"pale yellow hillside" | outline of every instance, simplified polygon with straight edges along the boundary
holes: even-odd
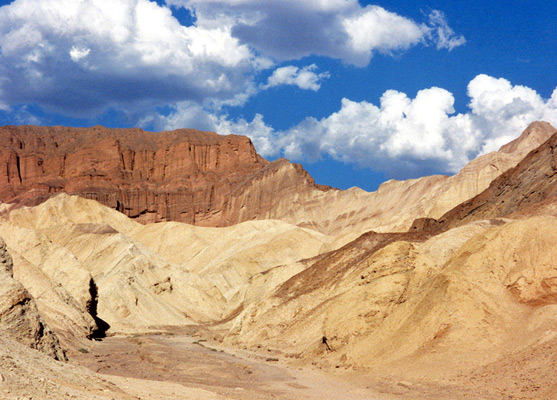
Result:
[[[61,193],[54,197],[34,207],[25,207],[13,210],[6,216],[9,220],[18,225],[23,227],[37,229],[53,226],[75,224],[104,224],[109,225],[116,230],[120,232],[126,232],[133,229],[140,224],[134,221],[117,211],[107,207],[99,207],[99,203],[95,201],[76,196],[69,195],[65,193]]]
[[[5,241],[14,261],[13,273],[15,278],[29,291],[36,301],[39,312],[48,323],[66,343],[72,341],[74,337],[88,337],[96,327],[94,320],[88,311],[88,305],[91,301],[91,294],[90,290],[91,276],[71,252],[64,248],[53,243],[44,235],[40,234],[33,230],[14,225],[0,219],[0,235]]]
[[[14,210],[6,216],[7,220],[0,225],[17,261],[16,271],[42,307],[42,311],[59,331],[70,329],[77,336],[84,336],[93,329],[86,305],[91,299],[91,284],[97,288],[98,296],[97,316],[111,326],[111,332],[132,332],[170,325],[178,326],[219,320],[237,306],[243,297],[243,291],[252,276],[284,264],[294,264],[299,260],[313,257],[321,253],[330,239],[323,234],[279,221],[252,221],[225,228],[207,228],[172,222],[144,225],[137,224],[121,214],[94,201],[61,194],[36,207]]]
[[[307,290],[299,286],[295,277],[270,291],[264,300],[260,294],[253,303],[248,301],[244,309],[234,320],[226,341],[237,345],[262,346],[278,350],[299,363],[326,366],[365,367],[384,373],[391,371],[410,377],[425,376],[449,376],[503,359],[506,355],[536,347],[554,338],[557,325],[557,218],[541,217],[499,225],[480,222],[458,228],[434,237],[423,243],[395,242],[368,256],[360,257],[361,251],[348,246],[335,254],[321,286]],[[333,351],[328,353],[320,340],[326,336]],[[263,277],[251,279],[258,287]],[[367,246],[362,239],[357,245]]]
[[[311,230],[298,227],[281,221],[266,220],[245,222],[231,227],[219,228],[198,227],[181,223],[169,222],[140,226],[129,233],[133,238],[174,263],[216,285],[228,300],[251,276],[279,265],[291,263],[320,254],[324,246],[330,239],[324,235]]]

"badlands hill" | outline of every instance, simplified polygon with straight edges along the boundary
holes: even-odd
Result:
[[[263,173],[269,162],[259,157],[248,138],[234,135],[222,136],[215,133],[183,129],[171,132],[152,133],[137,129],[77,128],[22,126],[0,126],[0,141],[4,144],[0,150],[0,201],[17,205],[37,205],[60,192],[71,193],[95,200],[142,222],[155,222],[167,220],[180,221],[198,225],[225,226],[239,221],[230,221],[227,212],[232,193],[239,191],[244,183]],[[314,184],[307,174],[302,173],[297,179],[306,179],[308,184]]]
[[[116,335],[124,338],[190,326],[202,331],[218,345],[240,347],[285,361],[300,368],[314,367],[388,380],[395,376],[401,383],[392,387],[378,382],[383,391],[409,398],[460,398],[469,394],[476,398],[550,398],[557,390],[554,372],[557,365],[557,242],[555,129],[544,123],[534,123],[515,141],[470,163],[458,175],[387,183],[374,193],[316,188],[309,177],[305,187],[285,178],[261,220],[251,220],[224,227],[203,227],[172,221],[146,225],[92,199],[61,193],[31,207],[0,204],[0,236],[5,242],[0,251],[3,278],[0,285],[0,381],[13,398],[32,395],[36,398],[86,397],[89,380],[91,393],[106,393],[107,398],[133,398],[127,388],[106,383],[102,375],[56,362],[53,358],[78,360],[79,349],[96,347],[90,339]],[[271,192],[264,188],[281,176],[307,176],[298,167],[283,160],[268,164],[254,153],[253,164],[263,164],[242,183],[245,196],[233,197],[228,204],[265,204]],[[141,353],[141,362],[151,369],[160,363],[156,353]],[[286,212],[284,198],[304,209]],[[51,381],[44,381],[34,364],[49,372]],[[224,398],[259,398],[233,392]],[[21,191],[18,200],[32,195],[33,191]],[[12,350],[22,355],[16,360],[7,357]],[[392,199],[400,203],[401,215],[397,214]],[[379,229],[361,234],[370,226]],[[321,340],[327,337],[330,352]],[[341,215],[342,201],[347,203]]]
[[[135,129],[79,128],[15,126],[0,127],[0,140],[5,144],[0,151],[0,202],[17,205],[36,205],[61,191],[95,200],[141,222],[151,222],[172,220],[203,226],[227,226],[250,220],[276,219],[338,237],[342,245],[371,229],[382,232],[407,230],[415,218],[424,217],[438,218],[457,205],[485,190],[492,180],[508,169],[515,166],[527,153],[545,141],[555,132],[555,128],[545,122],[535,122],[516,140],[496,152],[485,155],[471,162],[454,176],[434,176],[411,180],[386,182],[375,192],[369,193],[356,188],[344,191],[317,185],[302,167],[282,159],[270,163],[257,155],[249,139],[233,135],[227,136],[190,130],[155,133]]]

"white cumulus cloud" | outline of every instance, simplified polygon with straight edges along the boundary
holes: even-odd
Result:
[[[89,115],[110,105],[125,105],[127,109],[149,102],[164,104],[189,100],[201,103],[209,101],[238,102],[243,93],[253,92],[255,73],[261,65],[268,65],[247,46],[231,35],[230,28],[225,26],[211,28],[181,25],[168,9],[148,0],[16,0],[10,4],[0,8],[0,77],[0,93],[7,104],[20,104],[40,101],[41,106],[61,112],[80,115]]]
[[[90,53],[90,49],[82,47],[80,47],[72,46],[72,47],[69,53],[72,60],[76,62],[84,58]]]
[[[345,49],[345,57],[348,61],[358,65],[366,65],[369,61],[374,51],[388,52],[406,49],[424,40],[424,27],[417,24],[413,21],[393,13],[389,12],[382,8],[377,6],[369,6],[359,12],[342,20],[342,25],[348,36],[347,51]]]
[[[439,48],[451,49],[465,43],[464,38],[456,34],[449,26],[443,13],[434,10],[426,23],[420,23],[377,6],[362,7],[356,0],[197,0],[167,0],[166,3],[172,6],[188,8],[195,16],[197,25],[206,27],[227,26],[231,28],[232,35],[266,56],[279,60],[290,60],[312,55],[319,55],[339,59],[358,66],[366,66],[375,52],[389,53],[407,49],[420,43],[433,43]]]
[[[453,94],[442,88],[434,87],[421,90],[413,99],[400,91],[388,90],[383,94],[378,105],[363,101],[357,102],[347,99],[343,99],[339,110],[323,119],[307,118],[295,126],[284,131],[276,131],[264,122],[263,116],[258,114],[251,122],[244,119],[230,120],[226,115],[206,114],[209,129],[226,134],[233,133],[246,135],[252,138],[257,150],[265,157],[284,156],[293,160],[313,161],[326,154],[340,161],[386,172],[389,177],[402,178],[416,177],[434,173],[454,173],[478,155],[495,150],[518,136],[532,121],[545,120],[557,127],[557,87],[549,99],[544,99],[534,90],[525,86],[513,85],[507,80],[479,74],[468,84],[469,112],[455,114]],[[160,127],[168,129],[180,126],[182,114],[188,114],[178,108],[173,114],[159,121]],[[197,118],[207,112],[199,108]]]
[[[515,138],[533,121],[544,120],[557,125],[557,88],[551,99],[545,100],[533,89],[522,86],[513,86],[508,80],[495,78],[485,75],[478,75],[468,84],[469,112],[455,115],[454,107],[454,96],[446,90],[434,87],[422,90],[412,99],[403,93],[391,90],[384,93],[378,106],[365,102],[354,102],[344,98],[340,110],[321,120],[309,118],[281,135],[281,148],[286,156],[296,159],[314,159],[323,154],[328,154],[339,160],[386,171],[398,177],[416,176],[425,173],[439,172],[450,173],[456,172],[467,162],[481,154],[496,150],[502,145]]]
[[[316,91],[321,87],[320,82],[324,79],[330,77],[330,74],[326,72],[318,74],[314,72],[318,67],[314,64],[301,68],[294,66],[288,66],[277,68],[268,79],[267,84],[260,86],[264,89],[282,85],[293,85],[299,87],[300,89]]]
[[[240,106],[260,90],[278,85],[294,85],[305,90],[318,90],[327,73],[317,73],[313,66],[299,68],[287,66],[276,69],[264,85],[259,85],[260,78],[280,61],[293,61],[309,55],[318,55],[339,59],[358,66],[366,66],[375,52],[389,53],[406,49],[420,43],[437,43],[439,48],[451,48],[459,44],[441,12],[428,23],[420,23],[376,6],[363,7],[355,0],[169,0],[162,6],[151,0],[16,0],[0,8],[0,94],[4,107],[35,103],[46,111],[81,117],[91,117],[111,107],[131,115],[144,115],[155,107],[193,102],[202,107]],[[170,7],[186,7],[192,13],[194,24],[183,26],[173,15]]]

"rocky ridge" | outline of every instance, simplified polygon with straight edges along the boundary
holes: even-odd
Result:
[[[459,205],[446,213],[437,220],[426,221],[426,230],[445,230],[477,220],[489,218],[498,218],[510,216],[556,215],[557,181],[557,131],[541,145],[533,150],[514,167],[509,169],[492,181],[486,190]],[[417,224],[425,224],[422,220]],[[418,228],[415,222],[414,228]]]
[[[369,193],[357,188],[342,191],[319,185],[300,166],[283,159],[270,163],[257,155],[249,139],[232,135],[226,136],[190,130],[155,133],[134,129],[39,127],[0,127],[0,138],[7,144],[0,153],[0,193],[0,201],[13,204],[7,208],[25,205],[37,205],[60,191],[96,200],[142,223],[171,220],[204,226],[227,226],[253,219],[276,219],[315,230],[338,239],[330,248],[337,248],[369,230],[385,232],[407,230],[415,219],[420,217],[437,218],[463,201],[467,200],[484,190],[494,178],[515,165],[531,150],[546,140],[556,130],[547,123],[535,122],[528,127],[520,137],[497,152],[484,155],[471,162],[454,176],[434,176],[404,181],[390,181],[382,184],[376,192]]]

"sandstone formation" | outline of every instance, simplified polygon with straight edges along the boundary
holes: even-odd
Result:
[[[510,216],[547,215],[554,215],[557,211],[556,205],[557,193],[557,131],[545,143],[533,150],[515,167],[508,170],[492,182],[486,190],[459,205],[442,216],[434,227],[438,229],[446,229],[480,219]]]
[[[4,241],[0,237],[0,330],[9,334],[12,338],[29,347],[40,351],[58,360],[66,360],[65,355],[59,344],[58,339],[41,317],[38,311],[34,300],[26,289],[17,281],[13,277],[13,262],[11,256],[8,252]]]
[[[257,154],[248,138],[233,135],[225,136],[192,130],[180,130],[171,132],[149,133],[139,129],[75,128],[23,126],[5,126],[0,128],[0,140],[3,144],[0,154],[0,202],[35,206],[58,192],[65,192],[96,200],[129,216],[144,222],[171,220],[207,225],[222,225],[225,220],[222,211],[230,193],[251,173],[259,170],[269,163]]]
[[[0,127],[0,139],[7,144],[0,151],[0,201],[11,205],[4,208],[38,204],[61,191],[96,200],[141,222],[149,222],[173,220],[203,226],[227,226],[253,219],[276,219],[318,231],[336,238],[330,249],[337,248],[369,230],[383,231],[407,231],[414,219],[422,217],[438,218],[453,207],[483,191],[494,178],[515,165],[531,150],[539,145],[555,132],[555,128],[544,122],[535,122],[528,127],[520,137],[497,152],[487,154],[471,162],[454,176],[434,176],[404,181],[390,181],[381,185],[378,191],[369,193],[357,188],[342,191],[319,185],[298,165],[283,159],[270,163],[257,155],[249,139],[235,135],[226,136],[190,130],[150,133],[137,129],[38,127]]]

